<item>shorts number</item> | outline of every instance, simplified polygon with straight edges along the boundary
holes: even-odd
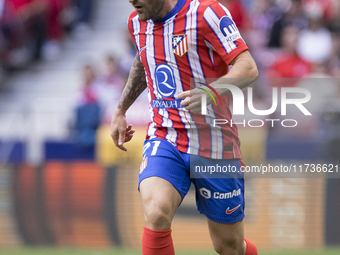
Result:
[[[157,155],[156,154],[161,141],[153,141],[152,143],[154,144],[153,147],[151,154],[151,156]],[[151,146],[151,144],[149,141],[148,143],[144,145],[143,152],[143,157],[144,155],[145,154],[147,149]]]

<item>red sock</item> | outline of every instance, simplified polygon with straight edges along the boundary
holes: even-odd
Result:
[[[149,229],[148,228],[144,226],[144,230],[142,240],[142,251],[143,255],[173,255],[175,254],[171,234],[171,229],[167,230],[156,231]]]
[[[245,243],[246,241],[247,246],[246,250],[245,255],[258,255],[257,249],[254,243],[253,243],[249,240],[245,238],[244,237]]]

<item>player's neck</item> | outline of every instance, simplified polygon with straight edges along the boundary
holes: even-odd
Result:
[[[157,16],[158,17],[155,17],[156,20],[160,20],[164,18],[169,12],[171,12],[176,5],[179,0],[166,0],[165,2],[164,0],[164,4],[163,6],[159,12]]]

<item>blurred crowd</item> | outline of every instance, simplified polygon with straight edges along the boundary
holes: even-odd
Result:
[[[93,0],[0,0],[0,68],[7,69],[16,69],[25,67],[31,63],[43,59],[52,59],[58,55],[60,51],[65,32],[72,30],[84,30],[84,27],[89,29],[89,24],[91,20]]]
[[[257,62],[261,77],[265,78],[321,78],[340,77],[340,0],[220,0],[220,2],[228,8],[243,37],[247,43],[253,56]],[[109,124],[111,116],[115,108],[124,85],[136,51],[133,43],[128,32],[125,37],[129,50],[123,58],[118,60],[111,56],[107,57],[105,75],[97,75],[97,71],[91,64],[86,64],[83,69],[84,84],[78,98],[77,115],[77,121],[76,128],[79,132],[79,138],[94,142],[95,130],[102,123]],[[275,82],[262,83],[255,87],[255,101],[271,98],[270,86],[303,86],[302,82],[280,82],[276,79]],[[320,97],[332,96],[339,93],[338,84],[328,86],[324,84],[321,93],[319,87],[309,89],[312,93],[317,92]],[[97,118],[87,118],[88,114],[82,114],[82,111],[92,111]],[[89,126],[92,131],[88,131]]]
[[[340,0],[218,0],[228,8],[234,20],[258,65],[261,77],[277,78],[340,77]],[[0,68],[20,68],[40,59],[52,59],[59,54],[65,33],[80,34],[89,29],[95,1],[91,0],[0,0]],[[109,123],[110,118],[124,85],[136,51],[134,44],[128,32],[123,37],[130,49],[120,60],[108,55],[106,59],[106,70],[97,70],[92,64],[86,64],[83,68],[83,85],[79,93],[77,104],[77,120],[76,129],[81,130],[85,126],[90,126],[92,130],[97,128],[100,122]],[[82,108],[92,107],[93,114],[97,116],[87,123],[82,120]],[[259,86],[258,95],[266,96],[266,88]],[[296,83],[282,84],[274,83],[275,87],[280,86],[296,86]],[[335,88],[328,93],[339,93],[339,89]]]
[[[132,63],[126,63],[117,59],[113,55],[108,55],[105,60],[104,66],[103,70],[98,70],[94,64],[86,63],[82,68],[82,85],[77,97],[75,109],[75,122],[73,126],[76,140],[78,144],[84,149],[89,148],[95,144],[96,131],[101,124],[110,124],[111,119],[118,102],[128,75],[128,70],[124,70],[125,63],[130,68]],[[133,51],[133,56],[136,54]]]
[[[326,77],[340,77],[340,0],[220,0],[228,8],[248,45],[257,62],[262,77],[279,78]]]
[[[288,78],[296,78],[307,77],[315,74],[333,77],[340,77],[340,0],[218,0],[229,9],[235,22],[249,46],[258,64],[262,77]],[[0,0],[0,59],[3,67],[19,67],[42,58],[50,59],[58,55],[65,31],[82,31],[89,29],[93,8],[94,0]],[[129,69],[130,58],[123,65],[123,69]]]

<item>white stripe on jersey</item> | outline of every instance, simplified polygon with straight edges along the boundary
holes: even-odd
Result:
[[[219,3],[220,7],[226,12],[227,16],[231,18],[233,20],[232,16],[228,9],[226,7]],[[237,47],[236,43],[234,41],[235,47],[236,48]],[[241,38],[243,41],[245,43],[242,37]]]
[[[237,146],[238,151],[241,158],[243,158],[240,150],[240,141],[239,139]]]
[[[235,159],[236,156],[235,155],[234,146],[235,148],[234,143],[234,141],[232,135],[230,137],[232,141],[232,150],[233,156]]]
[[[159,93],[158,92],[156,86],[153,81],[155,81],[154,70],[155,72],[156,65],[154,53],[154,37],[153,33],[154,25],[152,21],[148,21],[147,24],[147,28],[145,33],[146,37],[146,46],[145,53],[148,66],[150,73],[151,78],[153,85],[154,94],[155,94],[158,99],[160,97],[156,95]],[[156,124],[153,119],[154,115],[152,119],[153,123],[149,126],[148,133],[148,135],[151,139],[156,137],[155,133],[157,129],[154,127]],[[150,104],[152,104],[152,100],[149,100]]]
[[[189,10],[186,15],[187,17],[186,27],[186,31],[191,49],[188,53],[189,62],[195,84],[197,81],[200,83],[206,84],[205,76],[202,69],[200,57],[197,50],[197,10],[199,6],[199,2],[196,0],[190,3]],[[205,122],[209,124],[211,129],[211,157],[221,159],[223,158],[223,142],[222,127],[213,127],[213,121],[216,117],[211,104],[207,108],[210,114],[205,116]]]
[[[179,112],[182,121],[186,123],[185,128],[189,131],[187,132],[188,138],[188,146],[187,153],[195,155],[198,155],[200,146],[199,141],[199,137],[196,123],[194,122],[190,113],[186,109],[182,108]],[[187,36],[185,39],[189,41],[188,42],[189,47],[188,52],[187,51],[189,62],[190,60],[190,54],[192,47],[196,47],[196,42],[192,43],[191,37],[189,33],[190,29],[189,27],[188,16],[190,17],[188,14],[193,11],[195,12],[195,15],[197,15],[197,10],[200,4],[197,0],[194,1],[189,4],[189,10],[186,15],[186,27],[185,29]],[[187,42],[185,42],[186,46]]]
[[[135,37],[136,44],[139,52],[140,50],[140,36],[139,34],[141,30],[141,27],[138,14],[133,19],[132,17],[133,29],[133,33]],[[153,122],[149,127],[147,133],[149,137],[150,135],[150,139],[157,137],[154,135],[156,130],[154,127],[155,124]],[[151,121],[153,121],[154,115],[153,109],[151,103],[150,103],[149,104],[149,114]],[[149,102],[152,102],[151,101],[151,94],[149,88],[148,91],[148,96]],[[147,73],[145,73],[147,84],[148,82],[148,80]]]
[[[175,54],[172,49],[172,37],[174,30],[174,19],[170,19],[169,21],[165,22],[164,26],[164,30],[165,50],[167,63],[171,66],[174,72],[176,87],[176,91],[174,97],[177,98],[178,94],[179,94],[184,91],[183,85],[181,79],[178,66],[177,65]]]
[[[188,49],[187,48],[187,37],[185,37],[184,40],[183,44],[184,46],[184,50],[183,55],[185,51],[186,53]]]
[[[197,10],[200,4],[197,0],[190,2],[188,13],[187,11],[186,16],[186,25],[185,29],[189,42],[191,50],[188,53],[189,60],[191,69],[195,84],[194,84],[196,88],[196,82],[205,84],[206,80],[205,82],[203,71],[202,68],[200,64],[200,58],[197,51]]]
[[[173,97],[177,98],[178,94],[184,91],[180,73],[178,67],[175,54],[172,49],[172,36],[174,32],[174,22],[176,15],[174,17],[166,21],[164,25],[164,34],[163,32],[165,43],[165,51],[167,63],[173,68],[175,78],[176,88],[176,93]],[[188,138],[189,142],[187,153],[190,153],[190,147],[190,142],[195,145],[191,147],[195,149],[191,151],[193,154],[198,155],[199,149],[197,130],[195,123],[192,120],[191,116],[187,110],[183,108],[179,108],[178,111],[179,116],[184,126],[186,134]],[[197,132],[193,135],[190,135],[192,132],[191,128]]]
[[[242,156],[240,148],[240,140],[239,138],[236,148],[237,146],[237,149],[241,158],[242,158]],[[235,126],[233,126],[233,129],[236,134],[238,134],[237,129],[237,127]]]
[[[206,45],[207,45],[207,46],[209,50],[209,55],[212,65],[213,66],[214,66],[213,51],[215,51],[214,47],[206,40],[204,40]]]
[[[162,114],[163,118],[163,122],[162,125],[167,127],[167,134],[165,138],[173,144],[173,145],[177,146],[177,141],[178,135],[177,131],[173,128],[173,122],[169,117],[169,113],[166,109],[162,109],[164,114]],[[172,43],[172,38],[168,31],[167,30],[169,26],[169,23],[165,23],[163,26],[163,33],[165,61],[167,62],[167,64],[171,66],[171,55],[173,54],[171,49]],[[172,68],[174,71],[178,69],[176,66],[176,68]],[[175,80],[177,80],[176,74],[174,74],[175,76]],[[173,19],[171,19],[171,23],[173,23]],[[176,93],[178,93],[177,89],[176,88]],[[164,122],[165,122],[166,119],[166,125]]]
[[[167,50],[164,50],[170,54],[166,56],[170,58],[168,64],[172,66],[174,71],[176,86],[176,93],[173,97],[177,98],[178,94],[184,91],[183,85],[181,79],[180,73],[178,68],[175,54],[172,50],[172,37],[174,30],[174,19],[171,19],[165,23],[166,27],[166,29],[165,29],[168,33],[167,39],[168,37],[169,42],[165,44],[166,48],[165,49]],[[187,110],[183,108],[181,108],[177,110],[181,120],[181,121],[184,125],[186,130],[186,134],[190,143],[191,140],[190,135],[190,125],[191,117]],[[198,154],[198,150],[194,151],[196,155]],[[188,149],[187,153],[189,153],[189,147],[188,145]],[[196,140],[198,141],[198,137]],[[196,127],[195,125],[194,128]]]
[[[151,102],[152,101],[151,97],[151,93],[149,89],[148,90],[149,109],[149,114],[151,122],[151,123],[148,128],[147,133],[147,135],[151,138],[149,139],[156,138],[155,134],[156,130],[156,128],[154,128],[155,124],[156,124],[153,119],[154,119],[154,113]]]
[[[138,48],[138,51],[140,51],[140,38],[139,34],[141,29],[140,20],[139,22],[139,17],[137,14],[132,20],[133,25],[133,29],[134,33],[133,33],[135,37],[136,44]]]
[[[226,40],[226,39],[222,33],[219,28],[219,24],[220,20],[216,13],[213,11],[211,7],[209,7],[205,10],[204,14],[204,18],[208,24],[214,32],[219,39],[220,41],[227,53],[229,53],[236,48],[237,48],[237,46],[234,42],[231,44],[229,44]]]

